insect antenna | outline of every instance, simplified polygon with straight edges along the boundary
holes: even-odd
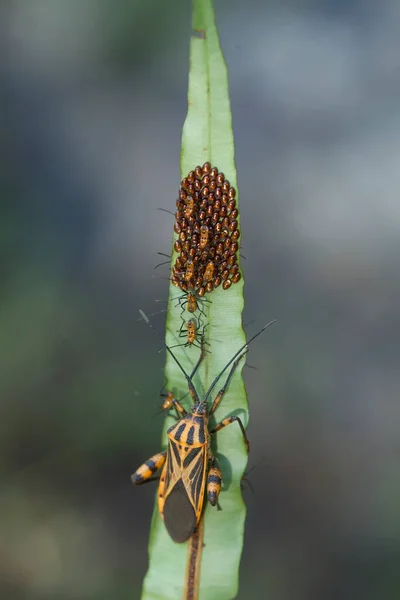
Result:
[[[251,319],[253,320],[247,322],[243,324],[243,329],[245,329],[251,324],[255,321],[255,319]],[[249,369],[256,370],[258,368],[246,362],[245,367]]]
[[[199,358],[196,363],[190,375],[190,379],[192,380],[198,369],[205,355],[206,349],[205,351],[204,345],[202,342],[201,348],[201,352]],[[154,416],[156,416],[164,412],[165,408],[162,407]],[[169,394],[165,393],[161,393],[162,397],[168,398]],[[180,401],[187,396],[189,392],[188,391],[185,395],[180,398]],[[161,392],[164,389],[165,385],[164,383],[163,389],[162,387]]]
[[[140,308],[139,311],[143,319],[151,328],[160,340],[163,346],[171,356],[185,377],[187,381],[189,388],[190,394],[193,400],[197,403],[199,402],[198,396],[195,389],[190,376],[188,375],[179,361],[168,345],[164,341],[159,333],[153,325],[150,320],[144,312]],[[203,355],[203,349],[198,362],[199,365]]]
[[[167,309],[161,309],[161,310],[151,313],[148,315],[149,317],[156,316],[163,313],[167,312]],[[144,320],[142,316],[137,319],[137,322],[143,321]]]
[[[240,486],[242,491],[244,491],[244,482],[248,486],[251,492],[254,493],[254,489],[253,485],[248,476],[266,460],[265,456],[263,456],[259,461],[255,463],[247,470],[245,472],[242,477]]]
[[[164,261],[156,265],[153,270],[157,269],[159,267],[169,263],[171,259],[171,256],[165,253],[161,252],[157,252],[158,255],[163,256],[169,258],[169,260],[168,261]]]
[[[170,260],[166,261],[164,261],[160,263],[159,263],[152,269],[155,270],[160,267],[170,263]]]
[[[241,358],[248,352],[249,346],[253,341],[271,325],[275,323],[277,319],[274,319],[268,323],[259,331],[250,338],[233,356],[225,366],[221,372],[216,376],[214,380],[211,384],[204,398],[203,402],[206,402],[212,391],[219,380],[223,374],[232,363],[242,354]]]
[[[169,214],[170,214],[175,217],[175,213],[173,213],[173,212],[163,208],[157,208],[157,210],[168,213]]]

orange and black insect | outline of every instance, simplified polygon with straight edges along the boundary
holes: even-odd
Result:
[[[209,241],[209,229],[207,225],[202,225],[200,228],[200,235],[199,248],[204,249],[207,245]]]
[[[189,345],[193,345],[196,339],[197,335],[197,324],[195,320],[194,319],[190,319],[190,320],[186,322],[187,336],[187,342]]]
[[[194,276],[194,265],[193,260],[189,259],[187,262],[186,267],[186,272],[184,273],[184,277],[185,281],[189,283],[193,278]]]
[[[197,311],[198,307],[198,303],[196,299],[196,296],[192,293],[188,292],[186,300],[181,305],[183,309],[186,301],[186,305],[187,311],[193,313]]]
[[[168,392],[165,394],[161,394],[161,396],[165,397],[165,399],[162,404],[159,412],[167,411],[174,406],[174,402],[175,400],[174,394],[172,392]]]
[[[177,336],[181,338],[186,337],[186,342],[172,346],[170,347],[173,348],[180,346],[188,347],[193,346],[198,348],[202,348],[202,344],[205,344],[205,333],[206,325],[202,327],[202,332],[201,327],[195,318],[192,318],[187,321],[183,321],[180,329]]]
[[[175,306],[180,306],[182,310],[181,311],[181,315],[186,311],[192,313],[192,314],[198,311],[206,318],[206,315],[202,306],[203,303],[211,303],[211,301],[200,296],[193,291],[184,291],[182,295],[173,297],[168,300],[156,300],[156,302],[164,302],[169,303],[169,302],[177,300],[177,304]],[[148,316],[153,316],[166,311],[164,309],[155,313],[152,313]],[[141,317],[137,320],[143,320]]]
[[[156,470],[162,469],[158,489],[158,507],[167,530],[173,540],[178,543],[186,542],[193,534],[201,518],[206,490],[210,504],[217,504],[221,487],[222,475],[211,448],[211,435],[234,422],[237,422],[241,430],[246,449],[249,450],[249,442],[241,419],[235,415],[225,418],[213,428],[209,430],[209,420],[221,402],[237,367],[248,351],[250,343],[267,328],[267,324],[235,353],[219,374],[215,378],[202,399],[198,395],[191,378],[184,369],[169,346],[163,344],[187,380],[190,395],[193,401],[192,407],[188,413],[179,401],[173,399],[172,403],[181,417],[179,421],[170,427],[167,432],[168,442],[167,450],[155,455],[143,464],[132,476],[133,483],[137,485],[152,479]],[[225,382],[209,408],[209,399],[215,386],[229,367],[231,367]],[[142,316],[159,336],[148,318],[141,312]],[[203,351],[200,360],[204,356]]]
[[[211,301],[200,297],[192,291],[187,291],[182,295],[176,298],[178,300],[178,304],[176,306],[180,305],[182,309],[181,313],[182,315],[185,310],[193,314],[198,311],[205,317],[207,317],[201,305],[203,303],[210,303]]]
[[[195,204],[192,196],[189,196],[186,201],[186,207],[184,211],[184,215],[187,219],[188,218],[193,214]]]
[[[215,267],[214,263],[211,261],[209,261],[206,266],[205,271],[203,277],[203,282],[207,283],[208,282],[212,281],[213,277],[214,277]]]

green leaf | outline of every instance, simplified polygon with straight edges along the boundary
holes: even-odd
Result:
[[[193,0],[193,30],[190,47],[190,64],[187,118],[183,128],[181,158],[181,173],[183,178],[191,170],[207,161],[220,170],[237,190],[236,172],[234,160],[234,144],[226,65],[220,47],[211,0]],[[236,596],[238,588],[238,572],[244,533],[245,507],[241,494],[240,484],[247,462],[247,454],[241,433],[236,423],[213,436],[213,449],[219,460],[223,475],[223,490],[220,497],[221,512],[207,504],[204,514],[204,545],[200,581],[200,600],[228,600]],[[210,344],[208,353],[194,381],[197,392],[201,395],[245,341],[241,320],[243,305],[243,278],[226,292],[221,286],[205,297],[211,302],[204,305],[207,316],[207,339]],[[144,583],[142,600],[175,600],[182,598],[188,544],[176,544],[170,539],[155,505],[152,523],[149,548],[150,565]],[[231,381],[229,389],[216,413],[216,422],[233,413],[238,414],[246,427],[248,419],[247,399],[240,366]],[[173,392],[178,399],[188,393],[187,383],[171,356],[166,356],[166,389]],[[173,299],[168,305],[166,341],[170,346],[182,342],[176,335],[182,325],[181,309]],[[198,357],[198,349],[180,347],[175,351],[186,371],[190,372]],[[170,300],[181,296],[180,290],[170,285]],[[161,445],[166,446],[166,429],[174,422],[167,418]],[[188,407],[188,397],[182,402]]]

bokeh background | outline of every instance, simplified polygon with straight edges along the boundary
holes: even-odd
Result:
[[[179,183],[180,134],[186,111],[190,2],[167,1],[57,0],[12,0],[0,5],[1,204],[0,401],[0,597],[5,600],[127,600],[138,599],[147,564],[147,539],[155,488],[132,489],[129,477],[138,465],[159,448],[162,420],[151,419],[159,404],[164,358],[151,331],[137,319],[139,306],[149,312],[158,309],[155,299],[166,299],[167,271],[153,271],[158,251],[170,251],[173,218],[156,208],[173,209]],[[215,1],[217,21],[229,70],[241,205],[246,284],[246,319],[251,332],[273,317],[279,322],[253,345],[250,362],[259,369],[245,372],[251,407],[251,490],[245,488],[248,516],[238,598],[286,600],[399,598],[400,592],[400,483],[399,460],[400,200],[400,3],[396,0],[310,0],[278,2]],[[154,318],[162,330],[162,315]]]

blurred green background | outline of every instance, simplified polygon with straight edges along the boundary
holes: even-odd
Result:
[[[150,329],[137,321],[139,307],[149,312],[157,310],[155,300],[166,298],[168,270],[153,271],[158,251],[170,252],[173,219],[156,207],[173,210],[179,184],[180,134],[186,111],[190,10],[189,2],[85,0],[12,0],[0,4],[1,160],[0,447],[0,598],[7,600],[138,599],[147,564],[147,540],[155,490],[150,485],[133,490],[129,477],[138,465],[159,449],[162,419],[151,419],[159,404],[164,358]],[[254,320],[250,332],[274,317],[279,322],[252,346],[250,361],[258,371],[245,370],[251,410],[251,490],[244,491],[249,510],[238,598],[286,600],[398,598],[400,594],[399,358],[400,294],[400,215],[398,158],[400,154],[400,3],[390,0],[243,2],[215,1],[221,41],[229,68],[241,204],[247,306],[244,322]],[[162,331],[162,316],[154,318]]]

